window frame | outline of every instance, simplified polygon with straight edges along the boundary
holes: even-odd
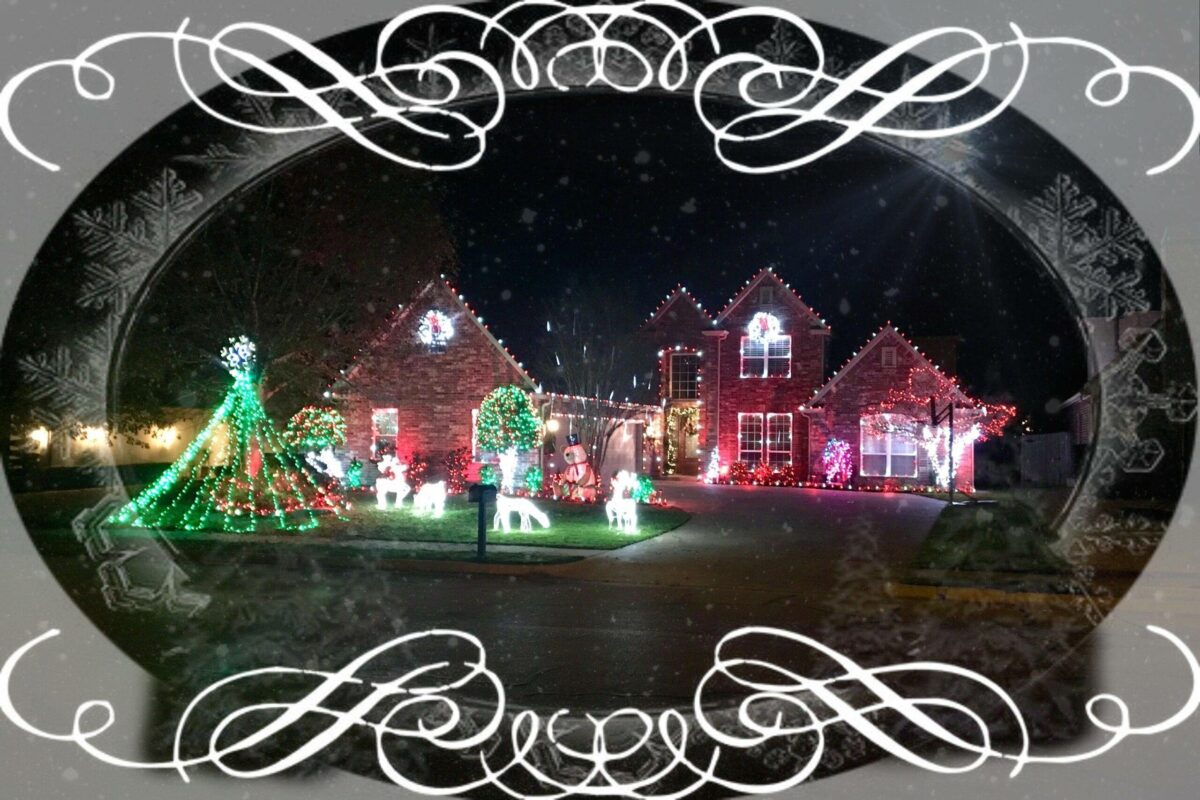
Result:
[[[759,412],[738,412],[738,461],[755,467],[762,462],[763,458],[766,432],[764,414]],[[747,433],[746,426],[746,421],[757,421],[757,447],[745,447]],[[748,453],[753,458],[747,458]]]
[[[919,473],[919,453],[918,442],[915,436],[899,432],[888,432],[868,435],[870,420],[877,417],[900,416],[905,415],[867,414],[860,416],[859,458],[859,474],[864,477],[893,478],[917,478]],[[884,468],[882,473],[869,470],[867,466],[867,456],[884,458]],[[895,470],[896,460],[912,458],[911,473],[900,473]],[[882,440],[882,450],[868,450],[868,440],[871,440],[871,447],[875,447],[874,440]]]
[[[394,452],[398,448],[399,428],[399,420],[398,407],[371,407],[371,458],[377,457],[379,453],[379,440],[389,438]],[[393,422],[394,431],[390,434],[381,433],[378,423],[378,415],[382,412],[390,412]]]
[[[741,336],[740,347],[740,378],[779,378],[790,379],[792,375],[792,337],[786,333],[769,340],[761,340],[757,341],[746,335]],[[761,367],[752,372],[748,372],[747,361],[754,362],[761,362]],[[748,345],[761,349],[761,355],[747,355]],[[783,353],[772,353],[772,347],[779,345],[784,349]],[[771,362],[775,362],[775,370],[786,365],[786,371],[774,372]]]
[[[789,412],[770,412],[765,414],[764,435],[764,450],[765,462],[772,467],[777,467],[792,464],[794,459],[794,425],[793,414]],[[772,422],[782,418],[786,418],[786,450],[773,447]],[[780,459],[775,458],[778,455]]]
[[[671,352],[668,356],[668,382],[667,393],[670,400],[699,400],[700,356],[694,352]],[[695,366],[691,375],[690,386],[690,393],[686,391],[680,392],[680,384],[677,380],[676,358],[690,359]]]

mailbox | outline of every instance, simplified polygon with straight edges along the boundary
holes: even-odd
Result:
[[[472,503],[483,503],[494,502],[497,494],[497,487],[489,484],[473,484],[468,487],[468,501]]]
[[[468,486],[468,501],[478,504],[477,523],[477,560],[486,562],[486,536],[487,508],[489,503],[494,504],[497,494],[497,486],[479,483]]]

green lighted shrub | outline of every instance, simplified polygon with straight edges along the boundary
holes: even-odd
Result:
[[[497,471],[491,464],[485,464],[480,468],[479,477],[480,483],[485,485],[498,486],[499,482],[499,476]]]
[[[538,466],[532,466],[526,470],[524,480],[526,487],[530,492],[535,494],[541,491],[543,487],[544,478],[542,469]]]
[[[347,486],[353,489],[361,488],[362,484],[363,463],[356,458],[351,460],[345,472],[345,478]]]
[[[640,474],[637,477],[637,483],[631,494],[632,499],[640,503],[645,503],[650,502],[654,494],[654,488],[651,479],[648,475]]]

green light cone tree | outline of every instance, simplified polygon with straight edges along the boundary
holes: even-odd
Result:
[[[233,378],[232,386],[198,435],[159,477],[109,519],[110,523],[149,528],[181,530],[218,530],[228,532],[252,532],[260,530],[306,530],[318,526],[318,511],[339,509],[340,498],[317,483],[279,435],[260,402],[255,365],[256,347],[245,335],[231,340],[221,352],[223,362]]]
[[[525,391],[517,385],[504,385],[492,390],[482,401],[477,419],[477,442],[482,449],[498,453],[502,491],[509,494],[513,492],[516,478],[515,471],[517,454],[537,446],[541,433],[541,423]]]

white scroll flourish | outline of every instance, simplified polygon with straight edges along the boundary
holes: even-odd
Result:
[[[651,88],[669,92],[690,91],[699,119],[713,136],[715,155],[731,169],[751,173],[779,172],[812,163],[866,134],[924,140],[957,137],[989,123],[1013,103],[1028,78],[1031,46],[1074,48],[1099,56],[1103,64],[1085,86],[1088,100],[1099,107],[1115,106],[1127,97],[1135,77],[1148,77],[1174,88],[1183,97],[1192,122],[1181,148],[1147,173],[1159,174],[1177,165],[1200,142],[1200,93],[1178,74],[1153,66],[1130,65],[1102,45],[1072,37],[1030,37],[1011,24],[1013,37],[996,43],[965,27],[941,27],[917,34],[885,49],[844,75],[830,69],[823,44],[813,26],[790,12],[765,6],[744,7],[709,17],[677,0],[573,5],[555,0],[519,0],[489,16],[466,7],[437,4],[420,7],[395,17],[384,26],[377,41],[373,68],[360,75],[305,40],[273,25],[244,22],[229,25],[210,37],[189,33],[187,19],[176,31],[134,32],[103,38],[73,58],[46,61],[21,71],[0,89],[0,132],[18,152],[52,172],[59,166],[35,154],[15,132],[11,115],[17,91],[34,76],[59,67],[71,70],[76,92],[87,100],[107,100],[115,94],[116,78],[98,62],[103,52],[134,41],[159,40],[171,43],[179,80],[194,104],[224,123],[261,134],[338,133],[390,161],[420,169],[443,171],[469,168],[485,154],[488,134],[502,120],[509,91],[598,85],[629,94]],[[284,100],[307,112],[283,122],[246,119],[201,98],[187,74],[184,51],[196,47],[221,86],[243,100]],[[732,49],[722,32],[743,25],[772,26],[798,44],[784,57]],[[429,47],[414,53],[411,42],[428,40],[435,21],[473,30],[469,48]],[[294,51],[304,67],[285,67],[232,42],[259,38]],[[952,54],[895,80],[896,66],[913,64],[908,57],[931,46]],[[835,135],[794,138],[765,157],[755,146],[815,126],[831,127]],[[428,144],[434,153],[415,155],[410,141],[371,135],[380,124]],[[1009,87],[998,100],[980,89],[987,78]],[[1015,62],[1012,75],[993,76],[997,55]],[[933,109],[929,124],[899,125],[893,120],[918,118]],[[961,70],[971,76],[949,89],[943,78]],[[234,66],[255,76],[233,75]]]
[[[35,726],[18,711],[11,692],[17,667],[59,631],[50,630],[17,649],[0,668],[0,712],[26,733],[48,740],[74,743],[97,760],[120,768],[177,771],[186,782],[192,769],[209,764],[238,779],[276,775],[307,760],[351,733],[364,733],[374,741],[378,766],[395,785],[423,794],[457,795],[490,785],[514,797],[557,798],[571,796],[679,799],[707,785],[745,794],[768,794],[795,786],[810,777],[821,762],[829,728],[851,729],[885,752],[923,770],[941,774],[966,773],[993,759],[1012,763],[1011,778],[1028,765],[1064,765],[1095,759],[1132,736],[1159,735],[1181,724],[1200,708],[1200,664],[1188,646],[1171,632],[1150,625],[1147,630],[1169,642],[1185,660],[1192,684],[1185,702],[1170,718],[1151,724],[1135,724],[1128,702],[1113,694],[1096,695],[1086,705],[1089,721],[1109,738],[1092,750],[1065,756],[1034,756],[1020,708],[997,683],[971,670],[940,662],[913,662],[868,669],[808,636],[770,628],[743,628],[726,635],[716,647],[714,662],[695,690],[691,718],[674,709],[652,714],[633,708],[573,720],[565,709],[545,717],[532,711],[508,712],[502,680],[488,666],[483,644],[469,633],[435,630],[397,637],[332,672],[276,666],[243,672],[211,684],[190,702],[177,724],[173,759],[159,762],[136,762],[106,752],[97,740],[116,722],[112,704],[97,699],[79,705],[69,728],[58,733]],[[772,742],[804,755],[782,777],[754,783],[727,766],[730,756],[753,754]],[[412,772],[414,746],[454,753],[453,784],[434,784]],[[960,683],[970,701],[936,696],[911,696],[897,687],[913,676]],[[1016,747],[1004,751],[992,745],[992,730],[1002,721],[985,719],[984,706],[1011,717],[1006,729],[1019,731]],[[256,702],[232,710],[220,705],[223,717],[203,730],[188,730],[200,719],[215,719],[213,704],[234,687]],[[751,655],[766,645],[792,663],[811,663],[818,676]],[[710,689],[722,683],[722,698],[742,697],[719,723]],[[430,659],[397,669],[398,656],[432,649]],[[186,733],[208,746],[196,755],[183,752]],[[940,744],[943,762],[928,756],[930,740]],[[904,725],[880,723],[885,713]],[[535,751],[552,753],[551,759],[534,757]],[[589,729],[572,739],[581,724]]]

